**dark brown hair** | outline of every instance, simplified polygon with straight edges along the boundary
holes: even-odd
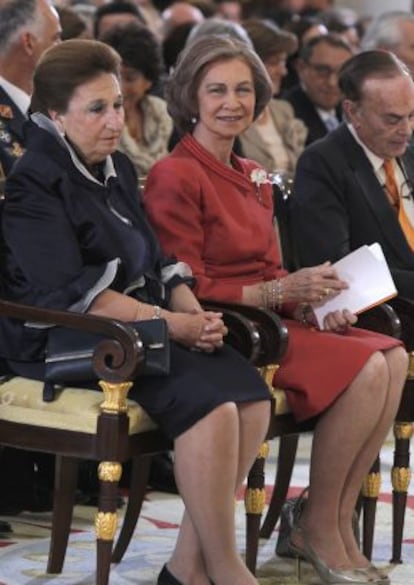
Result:
[[[395,77],[403,75],[411,76],[409,70],[405,64],[401,61],[391,52],[384,50],[372,50],[370,51],[364,51],[354,56],[344,63],[339,73],[338,80],[339,87],[344,97],[353,101],[359,101],[362,97],[364,83],[367,79],[378,78],[382,79]]]
[[[255,51],[264,62],[276,54],[281,53],[292,54],[298,49],[298,42],[294,34],[281,29],[271,21],[263,19],[247,19],[242,24],[253,44]]]
[[[332,48],[348,51],[351,56],[354,52],[352,48],[348,42],[342,37],[335,33],[329,33],[327,34],[323,34],[312,38],[302,45],[299,52],[299,58],[308,63],[312,57],[315,47],[321,44],[325,44]]]
[[[77,87],[95,78],[103,73],[112,73],[119,77],[119,71],[121,59],[117,53],[109,46],[99,41],[82,39],[70,39],[52,47],[43,54],[36,68],[34,75],[34,88],[30,108],[32,112],[40,112],[48,116],[50,109],[62,114],[66,112],[70,101]]]

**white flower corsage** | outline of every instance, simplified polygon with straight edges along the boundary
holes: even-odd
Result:
[[[259,187],[260,185],[270,183],[270,182],[267,176],[267,172],[264,169],[260,168],[256,168],[251,171],[250,178],[250,179],[254,184],[255,182],[256,187]]]
[[[251,171],[250,176],[250,180],[255,184],[256,188],[256,195],[259,201],[262,202],[262,199],[260,191],[260,186],[264,184],[268,184],[272,182],[268,178],[267,172],[261,168],[256,168]]]

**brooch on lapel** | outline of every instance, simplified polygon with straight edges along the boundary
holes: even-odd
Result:
[[[256,188],[256,196],[259,202],[263,204],[263,202],[260,190],[261,185],[268,184],[272,182],[268,179],[267,173],[264,169],[260,168],[256,168],[251,171],[250,176],[250,180],[255,184]]]
[[[6,104],[0,104],[0,116],[6,119],[11,119],[14,117],[13,114],[12,108],[8,105]]]

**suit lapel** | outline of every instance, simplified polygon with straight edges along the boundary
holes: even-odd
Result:
[[[309,134],[312,138],[312,141],[321,138],[327,134],[327,129],[324,123],[320,117],[315,107],[305,92],[301,90],[300,98],[301,100],[304,113],[305,122],[309,129]]]
[[[359,186],[361,190],[361,196],[363,196],[371,209],[373,216],[377,222],[384,238],[397,257],[403,258],[405,263],[411,264],[412,260],[412,251],[408,244],[400,226],[397,215],[390,206],[384,190],[374,172],[370,163],[363,150],[355,140],[345,125],[342,125],[338,131],[344,150],[345,157],[354,176],[355,181]],[[414,171],[414,161],[410,159],[410,168]]]

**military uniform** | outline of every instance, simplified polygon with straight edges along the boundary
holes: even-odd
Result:
[[[6,91],[0,85],[0,164],[5,175],[8,174],[13,164],[24,152],[23,141],[23,127],[26,117],[16,105]]]

